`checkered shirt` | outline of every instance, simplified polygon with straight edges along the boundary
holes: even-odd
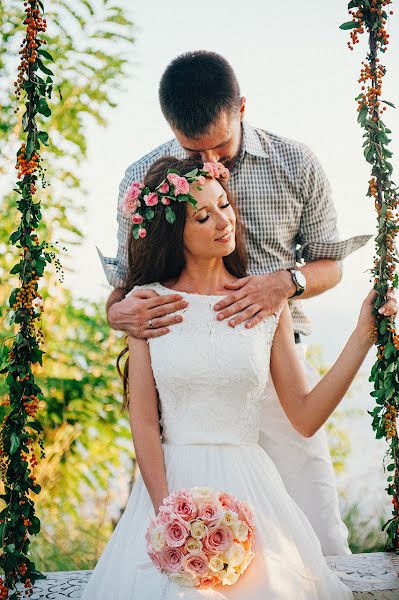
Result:
[[[249,273],[256,275],[293,267],[297,264],[325,258],[340,261],[367,242],[371,235],[356,236],[346,240],[339,240],[335,207],[332,201],[330,186],[323,169],[315,155],[306,145],[258,128],[254,128],[244,121],[240,156],[229,178],[229,187],[234,195],[244,228],[249,260]],[[186,154],[177,141],[173,139],[163,144],[129,166],[120,185],[117,213],[118,227],[118,249],[116,258],[105,258],[97,247],[108,282],[115,287],[125,287],[128,264],[128,240],[131,222],[122,216],[121,203],[126,190],[133,181],[142,181],[151,164],[161,157],[170,155],[179,158],[185,158]],[[306,335],[311,334],[311,324],[303,309],[303,300],[292,299],[290,305],[295,331]]]

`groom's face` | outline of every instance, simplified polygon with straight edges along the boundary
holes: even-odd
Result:
[[[209,128],[205,133],[195,138],[190,138],[186,136],[178,130],[172,128],[179,143],[186,152],[188,156],[205,162],[212,161],[219,161],[225,164],[228,168],[232,167],[240,149],[241,139],[241,122],[244,116],[245,104],[245,98],[242,98],[240,109],[233,112],[225,110],[221,112],[218,119]]]

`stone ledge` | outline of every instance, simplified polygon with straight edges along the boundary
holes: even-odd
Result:
[[[326,559],[330,567],[353,592],[355,600],[399,600],[399,555],[388,553],[371,553],[369,554],[362,554],[328,557]],[[34,592],[30,600],[46,599],[51,600],[64,600],[68,598],[79,600],[92,571],[83,570],[79,571],[65,571],[44,573],[48,579],[38,581],[34,588]]]

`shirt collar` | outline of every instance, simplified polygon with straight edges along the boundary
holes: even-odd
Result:
[[[258,135],[255,128],[245,121],[242,122],[243,132],[242,153],[246,152],[251,155],[263,158],[269,158],[269,155],[263,147],[261,143]]]

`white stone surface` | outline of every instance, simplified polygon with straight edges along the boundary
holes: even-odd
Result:
[[[353,592],[355,600],[399,600],[399,555],[388,553],[372,553],[333,557],[327,557],[328,564]],[[30,599],[35,600],[43,599],[52,600],[79,599],[92,571],[61,571],[57,572],[45,573],[47,579],[38,581],[34,588],[34,592]]]

